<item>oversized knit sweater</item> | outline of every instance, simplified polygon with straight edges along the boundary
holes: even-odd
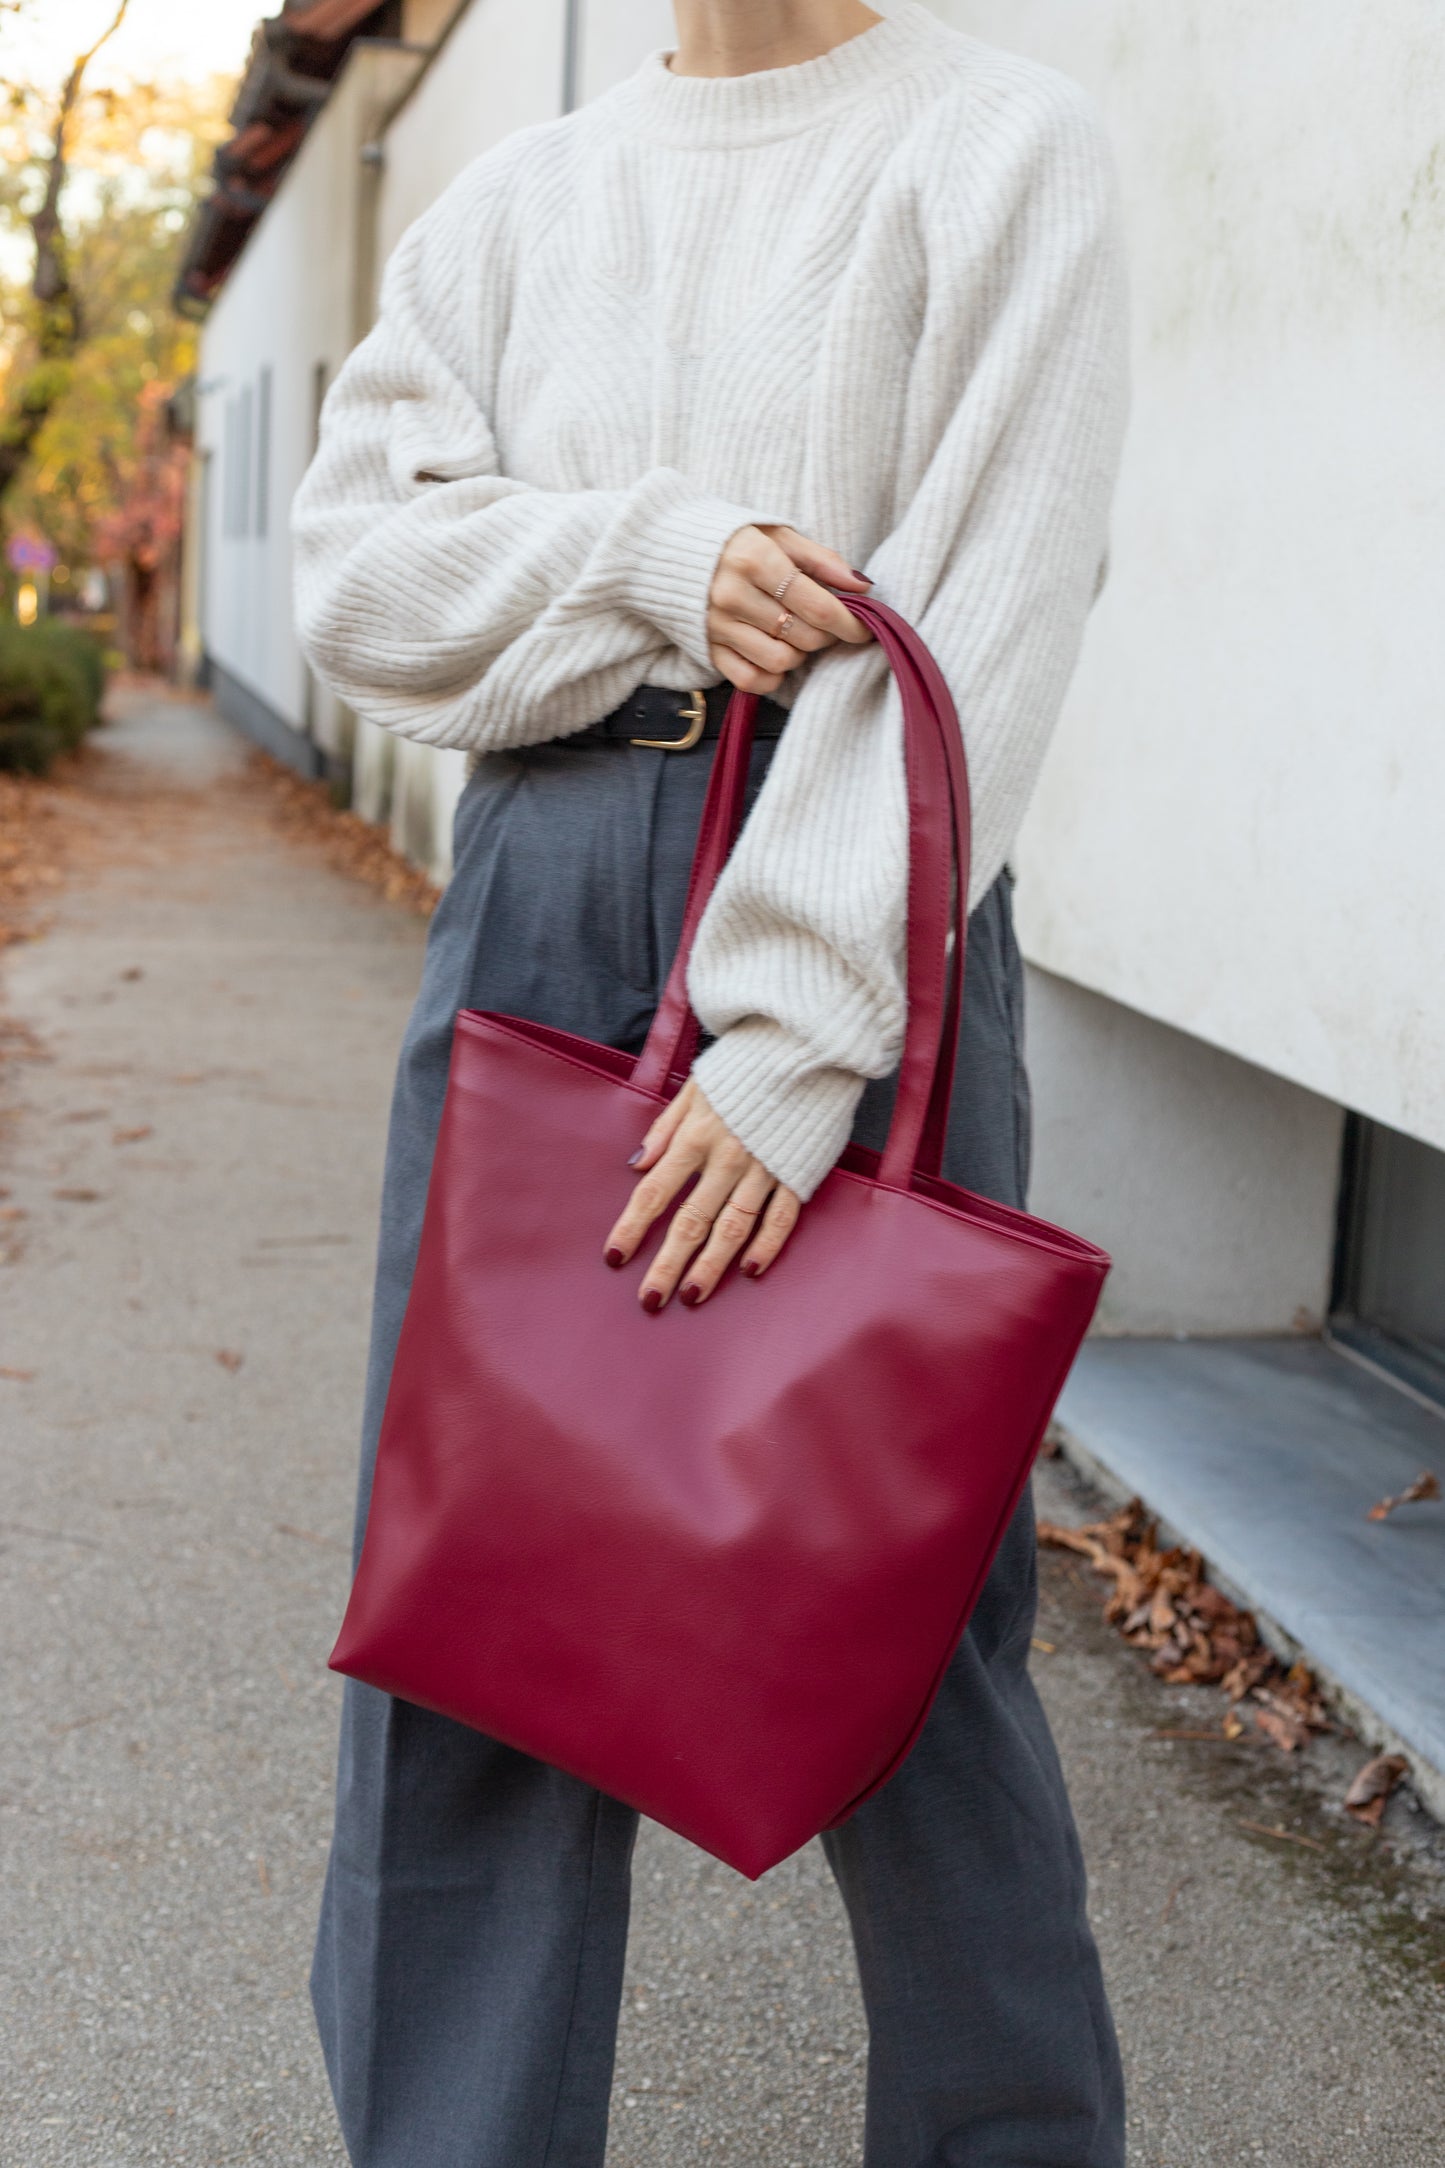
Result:
[[[377,325],[338,375],[294,516],[300,636],[317,674],[374,724],[437,746],[502,749],[563,736],[609,713],[642,681],[681,689],[716,681],[704,620],[719,552],[744,523],[787,523],[842,552],[921,631],[948,677],[961,715],[974,797],[973,904],[1003,867],[1065,690],[1102,568],[1126,400],[1121,252],[1111,163],[1091,104],[1067,78],[947,29],[914,0],[885,0],[887,19],[816,60],[737,78],[678,78],[662,53],[578,114],[513,135],[468,168],[402,240],[387,270]],[[795,673],[791,715],[758,802],[702,924],[688,979],[696,1013],[715,1038],[698,1059],[697,1079],[722,1119],[777,1178],[808,1197],[843,1148],[864,1080],[895,1067],[903,1037],[907,824],[899,707],[878,650],[838,648]]]

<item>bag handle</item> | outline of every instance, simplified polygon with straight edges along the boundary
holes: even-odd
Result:
[[[907,930],[907,1023],[894,1110],[880,1170],[883,1181],[909,1188],[917,1175],[938,1175],[948,1115],[963,987],[966,913],[970,860],[970,813],[966,759],[956,711],[941,672],[921,638],[896,612],[875,598],[841,597],[872,630],[897,682],[902,702],[909,811],[909,876]],[[639,1087],[660,1095],[680,1087],[695,1057],[699,1028],[687,997],[686,972],[698,926],[742,822],[757,703],[756,696],[735,692],[730,702],[709,781],[676,956],[633,1076]],[[957,938],[949,942],[955,892],[959,901]]]

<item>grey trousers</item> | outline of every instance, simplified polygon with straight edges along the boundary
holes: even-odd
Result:
[[[596,2168],[603,2162],[637,1815],[571,1777],[438,1716],[348,1681],[343,1716],[335,1825],[312,1981],[318,2026],[346,2143],[356,2168]],[[1122,2083],[1115,2040],[1086,1912],[1084,1868],[1054,1747],[1027,1669],[1036,1593],[1033,1521],[1027,1502],[1015,1518],[924,1732],[905,1765],[847,1825],[822,1840],[851,1922],[870,2031],[865,2168],[1118,2168],[1123,2159]],[[561,743],[484,760],[458,807],[454,877],[432,923],[422,986],[401,1053],[388,1147],[357,1521],[360,1536],[389,1373],[412,1274],[457,1008],[471,1005],[523,1015],[629,1049],[640,1047],[675,945],[712,746],[677,755],[616,745]],[[945,1161],[949,1178],[1002,1201],[1021,1202],[1028,1168],[1028,1098],[1021,1057],[1021,976],[1004,877],[970,918],[958,1077]],[[887,1081],[864,1094],[856,1135],[881,1144],[893,1092]],[[755,790],[773,749],[754,751]]]

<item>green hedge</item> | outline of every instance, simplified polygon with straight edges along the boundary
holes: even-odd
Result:
[[[74,749],[98,720],[105,679],[104,660],[99,646],[85,631],[47,620],[27,629],[0,618],[0,768],[43,773],[60,753]]]

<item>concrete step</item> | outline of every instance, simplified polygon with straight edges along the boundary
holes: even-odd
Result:
[[[1382,1523],[1368,1520],[1369,1507],[1431,1469],[1445,1482],[1445,1419],[1320,1340],[1093,1340],[1085,1345],[1057,1413],[1065,1452],[1110,1494],[1141,1497],[1174,1539],[1196,1547],[1226,1591],[1255,1611],[1263,1631],[1281,1653],[1303,1655],[1336,1705],[1369,1744],[1407,1755],[1420,1797],[1445,1821],[1445,1500],[1405,1506]]]

